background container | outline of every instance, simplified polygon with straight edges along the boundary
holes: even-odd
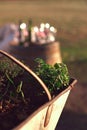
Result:
[[[30,47],[18,46],[11,46],[9,52],[10,54],[19,59],[25,61],[23,62],[31,67],[29,68],[32,68],[33,69],[35,65],[35,61],[33,61],[37,58],[42,58],[47,64],[54,65],[56,62],[61,63],[62,61],[60,49],[60,43],[58,42],[51,42],[53,43],[39,44],[33,44],[33,43],[28,46]]]

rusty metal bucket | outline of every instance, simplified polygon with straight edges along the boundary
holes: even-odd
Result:
[[[49,101],[43,105],[32,114],[24,121],[16,127],[15,126],[14,130],[55,130],[57,124],[63,110],[63,109],[68,97],[71,90],[74,86],[76,84],[77,80],[73,79],[71,79],[71,83],[70,84],[66,89],[56,96],[57,97],[52,98],[50,93],[48,89],[41,79],[30,69],[18,60],[12,56],[5,52],[1,50],[0,49],[0,53],[6,56],[12,60],[17,64],[23,68],[29,73],[40,83],[42,87],[45,91],[48,97]]]

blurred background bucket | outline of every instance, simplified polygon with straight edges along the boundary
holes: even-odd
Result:
[[[51,42],[53,43],[39,44],[33,44],[33,43],[28,46],[30,47],[18,46],[11,46],[9,51],[10,51],[9,53],[20,60],[23,60],[24,63],[28,65],[29,65],[30,68],[33,69],[35,65],[35,61],[33,61],[37,58],[41,58],[42,59],[47,63],[51,65],[54,65],[57,61],[57,63],[61,63],[62,61],[60,47],[60,43],[58,42]]]

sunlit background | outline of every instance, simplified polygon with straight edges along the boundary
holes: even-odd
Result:
[[[57,126],[57,130],[86,130],[87,128],[87,109],[86,111],[87,103],[87,88],[86,90],[87,84],[87,34],[87,1],[85,0],[21,0],[0,0],[0,28],[1,28],[8,24],[14,24],[19,25],[20,20],[24,23],[28,24],[29,20],[32,19],[32,24],[35,28],[37,32],[38,28],[35,26],[39,26],[42,23],[48,23],[53,27],[56,29],[56,39],[60,44],[61,51],[62,61],[67,64],[71,76],[77,78],[78,82],[75,89],[71,92],[69,100],[68,100],[63,113],[60,119],[59,125]],[[21,26],[25,28],[26,25]]]

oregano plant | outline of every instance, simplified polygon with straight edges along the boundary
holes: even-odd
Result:
[[[45,61],[39,58],[36,58],[35,60],[37,64],[36,70],[35,71],[37,75],[41,78],[48,88],[51,93],[53,93],[53,91],[56,91],[60,89],[64,89],[63,88],[68,86],[69,84],[70,78],[67,66],[65,65],[67,64],[61,63],[55,63],[54,66],[50,65],[46,63],[45,62]]]

